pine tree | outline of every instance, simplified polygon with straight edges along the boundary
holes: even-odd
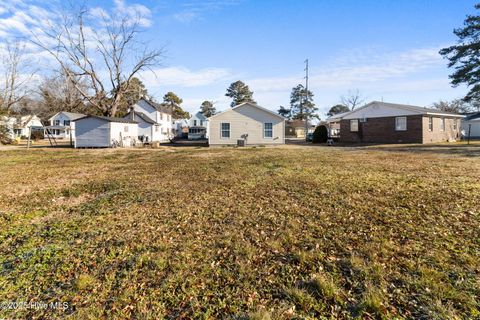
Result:
[[[454,34],[459,38],[459,44],[440,50],[440,54],[449,60],[448,68],[454,67],[454,73],[450,75],[451,84],[455,87],[461,84],[466,84],[470,89],[464,98],[465,102],[480,101],[480,15],[468,15],[464,23],[465,27],[453,30]],[[480,4],[476,4],[475,7],[478,11],[480,8]]]
[[[172,118],[175,119],[181,119],[190,118],[190,114],[182,109],[180,105],[182,104],[183,100],[174,93],[172,92],[168,92],[168,93],[164,95],[162,104],[167,106],[171,108],[172,110]]]
[[[200,111],[205,117],[209,117],[215,114],[216,113],[216,109],[211,101],[205,101],[201,103]]]
[[[302,84],[300,84],[295,87],[292,90],[290,98],[291,112],[293,119],[308,120],[312,118],[317,117],[315,114],[318,110],[315,106],[313,99],[313,94],[309,89],[307,94],[306,90]]]
[[[253,99],[253,93],[246,84],[239,80],[231,84],[227,90],[226,96],[232,98],[233,100],[231,104],[231,108],[242,103],[248,102],[256,104],[256,103]]]

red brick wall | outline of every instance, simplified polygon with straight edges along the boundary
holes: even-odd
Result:
[[[364,122],[359,122],[359,132],[350,132],[350,120],[341,120],[340,137],[340,142],[386,143],[423,143],[423,121],[421,115],[415,116],[407,116],[407,131],[395,131],[395,117],[369,118]]]

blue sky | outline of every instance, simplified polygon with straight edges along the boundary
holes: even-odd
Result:
[[[142,77],[150,93],[160,100],[166,91],[174,91],[184,99],[184,107],[189,111],[196,111],[203,100],[214,100],[218,110],[228,108],[229,100],[224,95],[229,84],[237,79],[246,82],[254,92],[254,97],[260,105],[275,111],[280,105],[288,106],[291,88],[303,81],[304,60],[309,57],[311,86],[322,119],[329,107],[339,102],[342,94],[358,89],[367,101],[378,100],[427,106],[438,100],[461,97],[466,91],[465,87],[451,88],[448,77],[447,62],[438,55],[438,50],[456,42],[452,30],[461,26],[466,15],[474,12],[475,1],[460,0],[414,1],[401,0],[323,1],[255,1],[251,0],[163,1],[108,0],[87,2],[89,6],[107,11],[120,10],[139,11],[145,18],[145,32],[140,36],[153,48],[166,47],[166,55],[161,66],[155,69],[155,75],[145,72]],[[31,16],[31,7],[48,7],[56,2],[16,0],[7,0],[6,4],[0,4],[0,38],[6,38],[13,32],[23,32],[13,20],[22,11]]]

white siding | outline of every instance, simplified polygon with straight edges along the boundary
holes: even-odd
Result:
[[[254,106],[249,104],[245,104],[209,118],[209,145],[236,145],[238,139],[242,139],[243,135],[247,134],[247,144],[252,145],[284,144],[285,123],[284,119]],[[230,123],[230,138],[220,138],[221,123]],[[264,123],[273,123],[273,138],[264,138]]]
[[[469,125],[471,125],[470,128],[470,137],[473,138],[480,138],[480,119],[473,119],[475,120],[466,121],[462,121],[461,124],[461,131],[465,134],[464,138],[467,138],[469,133]]]
[[[155,108],[147,102],[143,100],[139,100],[133,107],[135,111],[144,113],[151,119],[156,122],[160,125],[159,131],[155,133],[152,141],[162,141],[160,142],[168,141],[170,136],[174,137],[173,136],[173,125],[171,115],[166,113],[161,113]],[[155,128],[152,129],[155,130]]]
[[[64,126],[65,130],[64,131],[60,131],[58,135],[54,135],[53,129],[51,133],[55,138],[63,138],[70,139],[70,135],[71,133],[70,129],[74,130],[75,128],[75,123],[72,119],[62,112],[56,114],[56,115],[49,119],[50,120],[50,124],[51,126],[55,126],[55,120],[59,120],[59,122],[58,126]],[[64,124],[66,120],[71,122],[69,126],[65,126]],[[72,140],[74,140],[74,134],[72,134]]]
[[[137,140],[138,136],[138,124],[134,123],[130,123],[110,122],[110,136],[111,140],[114,139],[121,143],[121,146],[126,147],[132,146],[134,140]]]
[[[98,118],[88,117],[90,118],[81,119],[76,121],[75,142],[75,148],[92,147],[109,147],[111,142],[110,135],[110,122]]]

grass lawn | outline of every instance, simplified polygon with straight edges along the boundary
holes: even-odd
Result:
[[[41,149],[0,151],[0,304],[0,318],[149,319],[174,318],[287,319],[342,318],[371,318],[472,319],[480,316],[480,146],[443,145],[435,147],[384,147],[346,148],[306,147],[219,149],[178,148],[154,150],[101,150]],[[21,308],[9,311],[4,302],[68,303],[68,308]]]

